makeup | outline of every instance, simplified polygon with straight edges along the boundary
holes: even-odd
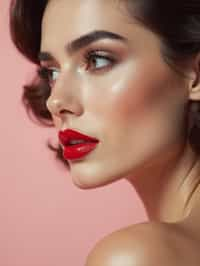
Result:
[[[63,157],[68,160],[78,159],[83,157],[85,156],[93,150],[95,149],[99,141],[95,138],[89,136],[76,131],[74,130],[68,129],[63,131],[59,131],[58,137],[63,147]]]
[[[94,150],[97,144],[98,143],[82,143],[74,145],[69,145],[65,147],[64,148],[63,152],[63,156],[66,160],[70,160],[77,159],[81,158],[85,156],[93,150]]]

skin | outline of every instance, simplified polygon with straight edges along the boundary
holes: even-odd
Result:
[[[184,78],[173,71],[165,62],[161,54],[161,42],[159,37],[133,19],[128,16],[124,3],[113,0],[76,0],[72,1],[62,0],[50,0],[46,8],[42,22],[42,30],[41,51],[50,53],[53,58],[49,60],[42,60],[40,64],[50,68],[56,68],[51,94],[47,102],[47,106],[52,115],[56,129],[61,130],[71,128],[90,136],[96,137],[100,142],[95,150],[81,160],[69,160],[70,172],[74,184],[83,189],[96,188],[125,178],[136,190],[144,204],[150,221],[157,225],[144,230],[148,230],[144,234],[153,240],[156,235],[151,233],[157,231],[159,236],[166,230],[166,226],[175,226],[171,231],[171,241],[177,240],[181,247],[185,244],[180,234],[174,228],[178,225],[200,239],[199,227],[200,217],[199,213],[200,205],[199,191],[200,173],[200,159],[192,150],[185,135],[185,112],[188,99],[200,99],[199,70],[199,54],[184,66],[184,70],[189,78]],[[136,235],[145,225],[140,226],[127,228],[105,239],[94,250],[87,265],[91,266],[98,265],[97,260],[104,265],[113,265],[104,263],[101,258],[105,258],[105,246],[111,244],[111,253],[117,254],[123,249],[120,245],[116,247],[116,243],[113,239],[119,239],[118,243],[127,243],[127,251],[131,250],[129,258],[134,257],[132,265],[141,265],[135,262],[135,250],[142,250],[136,245],[129,245],[134,235],[135,243],[147,243],[143,240],[144,232]],[[68,43],[77,38],[94,30],[106,30],[123,36],[127,41],[104,39],[96,41],[73,54],[68,53],[65,48]],[[116,59],[116,63],[112,65],[111,61],[97,57],[90,64],[83,61],[88,49],[99,50],[103,53]],[[163,241],[158,237],[156,251]],[[142,257],[148,257],[149,253],[144,252]],[[153,259],[155,247],[150,254]],[[149,244],[146,249],[141,245],[144,250],[148,250]],[[127,229],[129,233],[127,239]]]

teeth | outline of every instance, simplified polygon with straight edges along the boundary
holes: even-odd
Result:
[[[75,144],[84,143],[86,141],[80,140],[72,140],[68,143],[71,145]]]

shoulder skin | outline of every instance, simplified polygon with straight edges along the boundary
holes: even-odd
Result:
[[[161,266],[184,266],[188,265],[193,266],[199,265],[198,262],[199,261],[197,248],[194,252],[194,246],[192,241],[180,231],[169,225],[160,223],[142,223],[114,232],[100,240],[88,255],[85,266]]]

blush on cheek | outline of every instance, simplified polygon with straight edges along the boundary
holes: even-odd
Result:
[[[139,114],[146,113],[154,109],[162,109],[166,104],[171,96],[172,92],[172,88],[169,84],[169,77],[166,73],[163,77],[161,74],[159,80],[157,75],[152,76],[148,75],[140,75],[130,80],[126,83],[122,84],[123,88],[121,88],[120,93],[115,99],[115,103],[113,103],[113,114],[116,112],[119,117],[119,115],[126,116],[130,116]]]
[[[134,115],[141,114],[146,110],[150,108],[151,104],[155,99],[153,98],[155,97],[152,92],[152,88],[149,87],[151,86],[146,86],[132,82],[133,83],[125,84],[123,85],[127,87],[124,90],[122,89],[120,94],[114,99],[115,101],[112,105],[112,110],[113,116],[115,113],[117,117],[121,116],[124,117],[124,116],[129,117]]]

